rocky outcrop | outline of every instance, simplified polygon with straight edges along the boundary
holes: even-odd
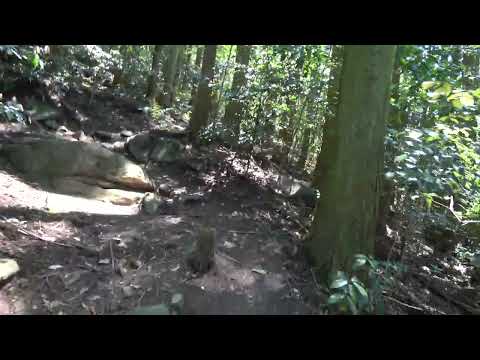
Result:
[[[51,137],[35,139],[0,145],[0,157],[8,160],[12,167],[34,180],[51,187],[57,192],[84,196],[90,198],[96,198],[118,204],[130,204],[141,199],[144,192],[150,192],[154,190],[152,182],[145,173],[142,168],[121,155],[108,150],[99,145],[80,142],[67,141]]]

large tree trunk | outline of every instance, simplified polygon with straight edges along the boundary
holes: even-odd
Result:
[[[153,102],[156,96],[158,89],[158,75],[160,68],[160,62],[162,50],[164,46],[162,45],[156,45],[153,51],[152,62],[151,73],[148,82],[147,87],[146,96],[149,102]]]
[[[231,131],[231,140],[237,143],[240,133],[240,124],[243,111],[243,104],[242,93],[245,89],[246,82],[245,71],[250,60],[251,46],[245,45],[238,45],[236,53],[236,62],[237,64],[232,83],[231,94],[231,98],[225,109],[224,122]]]
[[[337,111],[338,101],[338,94],[340,86],[341,73],[343,60],[343,46],[339,45],[334,45],[332,48],[331,57],[332,67],[330,72],[327,93],[327,106],[325,116],[324,129],[323,133],[326,134],[328,126],[334,126]],[[319,190],[319,178],[322,167],[320,153],[317,157],[316,165],[313,174],[312,186]],[[324,141],[325,137],[323,135],[322,140],[322,150],[324,147]]]
[[[214,71],[217,45],[205,45],[205,52],[202,65],[201,78],[198,88],[198,92],[195,98],[194,106],[190,123],[191,127],[191,134],[195,141],[201,129],[205,127],[208,123],[212,100],[210,84],[214,77]]]
[[[353,254],[373,254],[379,195],[382,188],[385,123],[395,51],[395,46],[357,46],[345,46],[344,62],[341,79],[338,110],[336,121],[331,121],[325,132],[320,160],[322,169],[318,182],[321,194],[315,210],[314,221],[312,225],[309,247],[310,253],[317,266],[322,270],[324,276],[333,270],[350,270]]]
[[[169,107],[172,105],[173,95],[174,88],[173,90],[176,71],[177,59],[178,61],[179,46],[171,45],[169,48],[168,56],[166,62],[164,66],[164,88],[160,100],[162,107]]]

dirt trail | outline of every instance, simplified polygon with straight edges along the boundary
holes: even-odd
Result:
[[[166,212],[151,216],[142,214],[137,206],[126,207],[64,195],[49,193],[40,188],[24,183],[7,169],[0,170],[0,220],[23,231],[0,229],[0,256],[16,258],[21,270],[14,279],[0,289],[0,312],[14,314],[121,314],[140,306],[168,302],[173,293],[183,293],[185,300],[185,314],[310,314],[319,295],[303,258],[288,256],[292,249],[300,244],[303,229],[296,220],[299,209],[289,206],[290,211],[279,211],[285,200],[255,179],[267,175],[257,168],[250,176],[230,172],[227,177],[224,170],[228,163],[225,154],[212,146],[204,155],[209,165],[199,171],[187,170],[180,164],[149,167],[150,176],[161,183],[168,183],[177,194],[202,192],[204,196],[201,200],[185,203],[177,200]],[[204,225],[214,227],[217,232],[216,267],[204,276],[194,279],[184,261],[193,245],[198,228]],[[119,122],[124,123],[131,114],[125,112]],[[113,102],[102,105],[102,112],[106,105],[115,106]],[[121,116],[117,108],[112,113]]]

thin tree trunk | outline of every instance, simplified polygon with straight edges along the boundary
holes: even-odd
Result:
[[[288,124],[284,132],[284,147],[283,153],[284,166],[288,165],[289,159],[289,154],[293,144],[294,136],[294,130],[296,109],[297,93],[293,94],[288,94],[286,103],[288,108],[288,110],[285,115],[287,118]],[[300,74],[304,64],[303,60],[298,60],[295,71],[295,81],[297,84],[300,78]]]
[[[197,140],[198,135],[201,129],[205,127],[208,123],[211,107],[212,100],[210,84],[214,77],[214,71],[217,46],[215,45],[206,45],[202,64],[201,79],[198,88],[198,92],[196,96],[190,124],[191,126],[191,133],[193,140]]]
[[[121,45],[119,49],[119,53],[121,54],[122,60],[121,68],[115,69],[114,74],[113,85],[118,85],[123,86],[128,83],[129,80],[127,75],[127,71],[129,61],[128,50],[128,45]]]
[[[162,50],[164,46],[162,45],[156,45],[153,51],[151,71],[150,78],[149,76],[147,87],[146,96],[150,103],[154,103],[153,102],[157,94],[158,88],[158,78],[160,67],[160,62]]]
[[[221,83],[220,87],[218,91],[218,95],[215,100],[214,102],[213,111],[213,121],[217,121],[216,120],[220,106],[220,103],[223,96],[223,92],[228,66],[229,65],[233,47],[233,45],[231,45],[229,51],[225,67],[223,71]]]
[[[302,142],[300,155],[297,163],[297,167],[303,171],[308,155],[308,151],[310,146],[311,140],[311,129],[308,125],[304,130]]]
[[[185,59],[184,68],[181,75],[180,86],[182,90],[184,90],[188,88],[189,78],[190,73],[191,61],[193,50],[193,46],[189,45],[188,44],[185,51],[186,55]]]
[[[389,106],[390,110],[387,118],[388,120],[388,125],[398,129],[404,128],[406,124],[406,119],[405,114],[400,103],[400,83],[401,69],[402,47],[397,45],[392,76],[392,97],[394,104]],[[388,180],[383,177],[383,184],[379,201],[379,205],[377,227],[376,232],[380,239],[384,239],[387,235],[386,231],[387,219],[390,207],[394,200],[394,186],[392,181]],[[389,157],[387,161],[393,161],[393,159],[396,155],[394,147],[388,151]],[[384,255],[381,248],[383,244],[380,242],[375,244],[380,246],[375,250],[375,254]]]
[[[247,45],[237,45],[236,56],[236,67],[232,83],[231,94],[230,100],[225,109],[224,122],[231,132],[230,141],[238,142],[240,131],[240,124],[244,109],[243,102],[244,104],[243,95],[247,81],[245,75],[249,61],[252,47]]]
[[[194,78],[192,82],[191,97],[191,101],[192,105],[194,104],[198,85],[198,81],[196,80],[197,74],[201,72],[201,69],[200,69],[202,62],[203,55],[205,47],[203,46],[197,46],[196,56],[195,61]]]
[[[185,59],[185,47],[183,44],[182,46],[178,46],[178,52],[175,66],[176,70],[175,69],[175,74],[172,86],[171,101],[170,99],[171,105],[175,103],[177,87],[180,81],[180,77],[182,72]]]
[[[179,46],[171,45],[168,50],[168,56],[165,64],[164,65],[164,86],[163,91],[160,98],[160,102],[163,107],[170,107],[172,104],[173,89],[178,55]]]
[[[478,81],[477,77],[480,63],[479,58],[478,52],[469,52],[463,51],[462,62],[464,66],[465,73],[463,79],[463,86],[465,90],[472,90],[477,88]]]
[[[391,108],[388,121],[390,125],[398,129],[403,128],[406,124],[406,119],[405,114],[400,103],[400,84],[401,66],[400,62],[402,55],[402,46],[398,46],[396,52],[394,67],[392,77],[392,99],[395,101]]]
[[[321,194],[315,210],[309,245],[310,254],[324,276],[334,270],[350,270],[353,254],[373,254],[379,197],[382,186],[385,125],[395,51],[395,46],[373,46],[357,45],[345,47],[344,62],[342,72],[337,115],[335,121],[330,118],[325,133],[320,156],[322,169],[318,184]]]

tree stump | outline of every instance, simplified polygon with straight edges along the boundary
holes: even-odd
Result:
[[[194,251],[190,254],[187,260],[187,263],[192,270],[197,273],[202,274],[206,273],[212,268],[214,264],[215,242],[216,234],[215,229],[207,228],[201,228],[196,242]]]

